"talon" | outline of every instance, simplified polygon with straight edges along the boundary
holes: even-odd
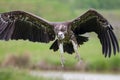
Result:
[[[65,59],[65,58],[61,56],[61,63],[62,67],[64,67]]]
[[[78,54],[76,54],[75,58],[79,61],[80,61],[80,55]]]

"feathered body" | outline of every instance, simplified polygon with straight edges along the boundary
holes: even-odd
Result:
[[[50,48],[51,49],[53,49],[53,51],[57,51],[59,48],[61,51],[61,53],[66,52],[71,54],[74,52],[78,54],[78,53],[77,49],[80,44],[81,46],[84,42],[88,41],[88,37],[80,36],[83,34],[91,32],[95,32],[97,34],[102,46],[102,51],[106,58],[106,56],[108,56],[110,57],[113,50],[114,55],[117,52],[119,52],[119,45],[115,35],[113,31],[113,28],[109,22],[100,14],[97,11],[93,10],[88,10],[88,11],[79,17],[75,19],[69,21],[63,22],[50,22],[42,18],[30,13],[22,11],[14,11],[2,13],[0,15],[0,39],[2,40],[17,39],[15,40],[21,39],[25,40],[28,39],[29,41],[36,42],[36,41],[39,42],[47,43],[51,41],[54,41]]]

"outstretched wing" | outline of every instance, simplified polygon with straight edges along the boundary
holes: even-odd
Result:
[[[102,45],[102,48],[103,54],[106,56],[104,57],[108,56],[110,57],[113,49],[114,54],[116,54],[117,50],[119,53],[119,45],[115,35],[113,32],[113,28],[112,27],[110,23],[109,25],[109,22],[100,14],[94,10],[88,10],[86,13],[72,21],[70,23],[71,28],[75,35],[79,35],[89,32],[94,32],[98,34],[98,38],[99,38]]]
[[[0,39],[2,40],[17,39],[15,40],[20,39],[26,40],[27,39],[34,42],[44,42],[46,43],[55,39],[55,34],[53,28],[54,27],[50,24],[51,23],[37,16],[30,13],[25,12],[21,11],[10,11],[12,12],[8,12],[0,14]]]

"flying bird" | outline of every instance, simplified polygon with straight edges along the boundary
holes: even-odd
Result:
[[[61,63],[63,67],[64,65],[64,60],[63,53],[65,52],[71,54],[75,52],[76,53],[76,57],[79,61],[80,60],[80,56],[78,51],[78,47],[83,44],[83,43],[88,41],[88,37],[83,36],[82,34],[93,32],[95,32],[98,36],[99,39],[102,46],[102,52],[105,57],[110,57],[113,52],[115,54],[120,51],[119,49],[119,45],[116,37],[113,31],[113,28],[109,22],[99,13],[95,10],[90,9],[82,15],[75,19],[63,22],[51,22],[44,19],[31,13],[22,11],[13,11],[2,13],[0,15],[0,40],[6,40],[6,41],[15,39],[16,40],[20,39],[27,40],[34,42],[50,43],[48,42],[53,41],[54,41],[50,48],[51,49],[54,51],[60,50],[61,59]]]

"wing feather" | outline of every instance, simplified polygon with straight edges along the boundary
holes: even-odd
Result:
[[[54,27],[55,26],[51,25],[51,23],[44,19],[33,14],[27,12],[21,11],[10,11],[12,12],[1,13],[0,16],[0,39],[2,40],[17,39],[15,40],[21,39],[25,40],[27,39],[34,42],[47,42],[51,41],[55,39]]]
[[[117,49],[118,53],[119,52],[119,48],[120,50],[119,45],[119,44],[117,39],[113,31],[110,31],[113,36],[113,38],[115,42]]]
[[[109,46],[108,44],[109,49],[108,47],[109,51],[109,58],[111,55],[111,44],[110,40],[112,40],[110,38],[109,31],[107,31],[106,35],[107,33],[106,37],[107,35],[107,39]]]
[[[99,38],[102,45],[102,51],[106,58],[107,55],[108,56],[110,57],[112,52],[112,49],[114,54],[115,54],[120,51],[119,44],[115,35],[113,31],[113,28],[109,22],[100,14],[96,11],[94,10],[88,10],[86,13],[79,17],[75,19],[70,22],[70,26],[75,35],[79,35],[90,32],[94,32],[98,35],[98,39]]]

